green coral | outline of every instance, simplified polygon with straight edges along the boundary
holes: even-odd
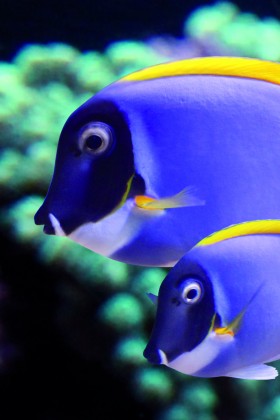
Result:
[[[237,7],[233,4],[228,2],[219,2],[215,7],[211,6],[206,6],[199,8],[192,13],[185,22],[183,30],[186,35],[195,38],[203,38],[207,35],[208,36],[218,33],[220,29],[228,25],[239,15],[239,11]]]
[[[167,273],[165,269],[159,268],[147,268],[140,271],[137,271],[136,275],[131,279],[130,284],[130,289],[141,301],[144,307],[144,309],[148,316],[155,316],[156,305],[149,299],[147,293],[151,293],[157,296],[159,291],[160,286]]]
[[[94,51],[90,51],[82,54],[76,49],[68,45],[56,43],[45,45],[28,45],[21,49],[15,57],[12,63],[0,63],[0,127],[1,131],[0,148],[7,148],[0,155],[0,184],[9,194],[20,195],[25,192],[38,191],[46,192],[53,169],[56,147],[60,132],[67,118],[75,109],[96,92],[125,73],[133,66],[137,69],[161,61],[159,56],[143,43],[136,42],[129,45],[120,43],[112,44],[104,54]],[[15,160],[17,160],[17,170],[13,170]]]
[[[230,55],[240,55],[278,61],[280,58],[280,22],[273,18],[268,18],[260,19],[252,13],[240,13],[240,10],[233,3],[227,2],[219,2],[214,6],[205,6],[197,9],[185,22],[184,29],[186,36],[190,36],[202,43],[214,42],[222,51],[226,51]]]
[[[116,363],[120,363],[122,366],[129,367],[142,365],[146,365],[146,360],[143,355],[143,351],[146,345],[147,340],[142,337],[138,335],[130,335],[121,339],[117,344],[113,352],[113,359]]]
[[[116,72],[114,68],[111,64],[109,59],[104,55],[100,53],[94,51],[90,51],[79,56],[70,66],[71,71],[75,77],[76,84],[81,91],[97,92],[112,82],[117,78]]]
[[[189,408],[189,410],[198,415],[203,415],[212,413],[218,403],[218,398],[209,381],[200,381],[194,384],[190,384],[181,391],[180,398],[183,404]]]
[[[164,369],[152,368],[146,368],[138,369],[134,377],[134,384],[137,389],[137,393],[140,399],[149,400],[155,403],[160,402],[164,404],[168,401],[170,401],[174,394],[174,389],[173,382],[170,376],[168,371]]]
[[[118,293],[113,296],[106,301],[101,307],[99,311],[99,314],[103,322],[110,326],[116,330],[120,331],[129,330],[133,328],[138,327],[139,328],[145,317],[143,309],[140,303],[137,298],[128,293]]]
[[[125,76],[125,75],[138,70],[144,67],[146,67],[163,62],[164,58],[160,56],[148,45],[143,42],[137,41],[123,41],[113,43],[108,47],[105,53],[113,68],[115,68],[119,77]]]
[[[273,398],[271,402],[265,408],[262,416],[262,420],[278,420],[280,417],[280,396],[275,396],[277,397]]]
[[[193,415],[189,412],[188,408],[180,404],[174,404],[169,407],[169,408],[162,412],[157,416],[157,420],[194,420]]]
[[[148,268],[145,270],[141,271],[136,275],[134,279],[132,279],[131,286],[132,290],[140,297],[142,297],[148,292],[153,294],[158,295],[159,288],[162,282],[166,275],[166,270],[159,268]]]
[[[22,49],[15,57],[14,62],[18,67],[23,81],[26,85],[36,87],[44,85],[54,81],[69,85],[73,84],[73,74],[70,69],[73,62],[79,54],[79,51],[69,45],[57,43],[53,43],[48,45],[39,45],[31,44]]]
[[[34,210],[41,206],[42,202],[42,198],[35,196],[28,196],[20,200],[14,205],[5,210],[0,213],[2,223],[9,227],[12,236],[19,241],[27,244],[36,246],[41,239],[41,233],[38,229],[34,222]]]

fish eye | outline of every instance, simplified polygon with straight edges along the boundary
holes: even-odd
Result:
[[[201,284],[198,281],[192,280],[183,283],[183,285],[181,294],[183,301],[189,304],[193,304],[199,301],[202,295],[202,288]]]
[[[79,147],[81,151],[85,151],[92,154],[97,155],[103,154],[106,151],[110,150],[114,142],[114,135],[112,130],[109,125],[101,122],[97,122],[93,123],[90,123],[83,127],[80,133],[79,138]]]

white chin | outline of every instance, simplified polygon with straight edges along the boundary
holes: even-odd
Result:
[[[231,335],[227,334],[221,335],[211,332],[199,345],[189,352],[185,352],[180,355],[166,365],[184,374],[193,375],[200,370],[211,364],[216,358],[234,339]],[[166,360],[167,358],[165,354]]]
[[[133,211],[133,203],[129,199],[123,206],[107,217],[96,223],[87,223],[81,226],[71,233],[69,236],[72,240],[97,253],[105,256],[109,256],[113,254],[131,241],[138,232],[142,223],[142,216]]]
[[[49,217],[50,221],[55,232],[55,235],[60,236],[66,236],[65,233],[62,228],[58,219],[51,213],[50,212]]]

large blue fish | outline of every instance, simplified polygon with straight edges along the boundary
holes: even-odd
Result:
[[[60,136],[53,178],[45,202],[35,216],[35,223],[44,225],[45,234],[65,235],[96,252],[114,259],[133,264],[156,266],[172,266],[197,242],[212,232],[229,225],[249,220],[280,217],[280,64],[244,58],[209,57],[169,63],[148,68],[125,77],[102,90],[75,111],[68,119]]]
[[[276,369],[265,363],[280,359],[280,257],[280,220],[250,221],[249,223],[232,226],[206,238],[186,254],[170,271],[160,287],[159,296],[150,295],[151,299],[157,302],[157,313],[155,323],[150,340],[143,354],[150,362],[164,364],[185,374],[202,377],[226,376],[247,379],[274,379],[277,375]]]

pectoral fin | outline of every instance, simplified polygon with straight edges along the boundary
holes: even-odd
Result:
[[[261,283],[243,310],[240,311],[237,315],[230,323],[223,327],[216,322],[219,317],[219,324],[221,320],[217,313],[213,318],[212,322],[211,327],[212,325],[213,330],[218,336],[225,335],[229,335],[233,337],[234,337],[239,330],[241,326],[242,320],[249,306],[253,301],[256,297],[261,289],[264,285],[264,283]]]
[[[135,196],[135,204],[139,207],[148,210],[162,210],[170,208],[175,208],[193,206],[201,206],[205,204],[205,201],[200,199],[196,195],[193,187],[186,187],[181,191],[173,196],[161,198],[156,199],[148,196],[141,195]]]

